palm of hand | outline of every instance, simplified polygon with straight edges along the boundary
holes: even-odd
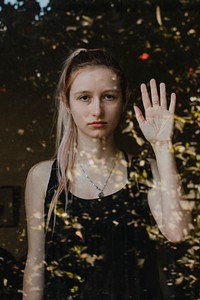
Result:
[[[170,139],[171,139],[173,131],[173,115],[168,111],[162,107],[152,107],[147,109],[145,113],[146,119],[140,126],[141,129],[145,137],[150,143],[154,143],[157,141],[161,142],[162,141],[166,141]]]
[[[134,107],[136,118],[138,122],[142,132],[146,139],[151,143],[161,142],[168,141],[171,139],[173,132],[174,117],[175,103],[175,96],[174,92],[171,96],[171,99],[169,109],[167,109],[167,105],[165,85],[164,83],[160,83],[160,100],[157,91],[156,83],[154,79],[150,80],[151,97],[151,101],[145,84],[141,84],[141,89],[143,105],[145,110],[145,119],[140,109],[136,106]]]

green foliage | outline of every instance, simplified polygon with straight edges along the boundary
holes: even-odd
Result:
[[[122,125],[122,129],[127,136],[134,137],[135,147],[142,146],[142,156],[145,152],[146,143],[140,133],[132,111],[132,103],[140,104],[139,85],[143,82],[148,82],[153,76],[158,82],[165,81],[168,87],[168,92],[175,91],[178,99],[174,141],[174,148],[181,174],[186,197],[194,208],[193,220],[194,228],[191,235],[182,247],[178,247],[179,258],[177,258],[178,270],[175,276],[181,299],[193,299],[198,291],[197,283],[199,276],[198,268],[200,259],[199,254],[200,225],[199,212],[199,171],[200,167],[199,154],[197,150],[200,120],[199,91],[200,57],[198,52],[199,46],[199,37],[198,33],[200,4],[200,0],[155,0],[151,1],[127,0],[115,0],[111,1],[101,0],[88,1],[84,0],[67,1],[63,0],[50,0],[49,5],[42,11],[37,1],[33,0],[19,1],[14,5],[6,4],[1,0],[0,5],[0,37],[1,51],[0,94],[2,103],[9,102],[11,107],[15,105],[23,110],[29,106],[38,113],[39,120],[32,119],[26,122],[18,135],[23,135],[23,129],[31,134],[37,131],[36,139],[41,139],[40,146],[36,142],[30,148],[34,155],[39,156],[43,153],[52,152],[51,137],[47,136],[48,128],[52,122],[52,98],[62,63],[72,49],[83,47],[103,47],[109,49],[120,62],[126,71],[133,97]],[[41,124],[45,118],[45,125]],[[184,292],[185,298],[180,291]]]

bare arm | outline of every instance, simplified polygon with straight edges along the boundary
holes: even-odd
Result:
[[[149,191],[148,196],[148,200],[151,211],[157,223],[160,230],[167,239],[172,242],[180,242],[189,232],[191,220],[191,214],[190,210],[184,210],[181,205],[181,202],[184,198],[180,181],[179,176],[176,169],[176,165],[171,148],[171,144],[166,144],[161,146],[166,150],[158,148],[159,149],[155,149],[156,155],[156,162],[154,159],[150,162],[153,174],[155,184],[153,188]]]
[[[181,201],[183,198],[182,189],[176,167],[171,140],[173,133],[174,113],[175,109],[176,97],[174,93],[171,95],[171,99],[169,109],[167,109],[167,105],[165,85],[164,83],[160,83],[160,100],[158,93],[155,80],[150,80],[151,100],[150,98],[145,84],[141,85],[142,100],[145,111],[145,119],[139,107],[135,107],[135,113],[142,132],[153,148],[156,157],[156,161],[151,160],[151,164],[155,185],[150,191],[148,196],[149,206],[161,232],[165,235],[167,239],[173,242],[180,242],[189,231],[190,223],[190,212],[182,210]]]
[[[24,276],[23,283],[23,300],[43,300],[44,273],[44,209],[44,202],[48,178],[49,178],[47,170],[49,169],[49,162],[44,162],[37,165],[30,170],[27,179],[26,183],[25,196],[25,202],[27,222],[28,246],[28,254],[26,263]]]

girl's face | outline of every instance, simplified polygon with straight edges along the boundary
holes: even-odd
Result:
[[[115,72],[108,68],[103,66],[91,66],[78,70],[72,83],[69,95],[69,105],[72,116],[78,130],[79,137],[89,137],[95,139],[99,139],[112,137],[115,129],[119,121],[121,113],[122,113],[125,105],[123,104],[120,83]]]

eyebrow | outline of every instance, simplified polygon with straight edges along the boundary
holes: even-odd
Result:
[[[74,94],[75,95],[81,94],[85,94],[90,93],[90,91],[84,90],[83,91],[79,91]]]
[[[114,92],[119,92],[119,89],[117,88],[115,89],[110,89],[103,91],[103,93]],[[91,91],[83,90],[84,91],[79,91],[74,94],[75,95],[82,94],[86,94],[91,93]]]

